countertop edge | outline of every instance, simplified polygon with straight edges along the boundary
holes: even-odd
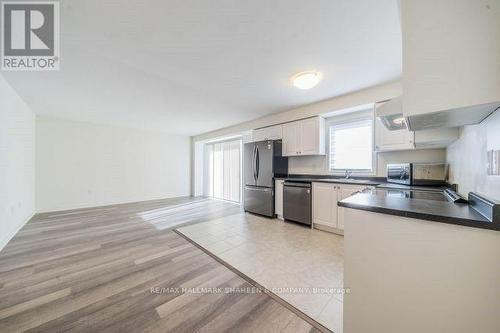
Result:
[[[500,231],[500,224],[494,223],[495,222],[473,220],[456,217],[422,213],[418,212],[393,209],[375,206],[361,205],[339,201],[337,206],[353,209],[367,211],[389,215],[398,216],[417,219],[441,223],[457,225],[469,227]]]
[[[281,178],[277,177],[276,180],[288,180],[296,182],[319,183],[325,183],[340,184],[349,185],[370,186],[378,186],[384,184],[380,182],[367,181],[365,182],[352,182],[335,179],[330,180],[328,179],[320,179],[298,178]]]

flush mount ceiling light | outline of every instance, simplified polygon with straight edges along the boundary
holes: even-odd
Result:
[[[321,80],[323,76],[321,72],[313,70],[309,71],[304,71],[296,74],[292,76],[291,81],[292,85],[297,88],[300,89],[305,90],[310,89],[316,86]]]

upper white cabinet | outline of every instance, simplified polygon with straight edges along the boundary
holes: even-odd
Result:
[[[401,0],[401,15],[403,38],[403,113],[409,120],[410,130],[420,130],[435,127],[451,127],[480,122],[500,104],[500,1],[451,0]]]
[[[283,156],[315,155],[325,155],[325,122],[323,117],[315,117],[283,124]]]
[[[410,150],[415,148],[414,143],[414,133],[406,129],[396,130],[388,130],[380,120],[376,117],[374,122],[375,138],[375,151],[383,152],[384,151]]]
[[[325,154],[325,137],[324,133],[325,129],[325,123],[324,118],[318,117],[307,119],[299,121],[300,127],[300,140],[301,144],[300,155],[320,155]]]
[[[398,130],[388,130],[379,118],[375,117],[374,128],[375,126],[375,151],[381,152],[390,151],[407,150],[431,148],[445,148],[459,138],[459,134],[458,128],[444,128],[446,127],[423,130],[411,131],[406,129]],[[397,103],[393,103],[394,113],[402,112],[401,98],[396,98]],[[377,103],[375,107],[377,109],[385,103]]]
[[[415,148],[414,141],[414,133],[406,129],[398,130],[394,130],[390,131],[383,125],[379,119],[375,119],[375,151],[382,152],[387,151],[410,150]]]
[[[277,140],[282,139],[283,133],[282,134],[283,126],[284,125],[274,125],[276,126],[272,126],[253,130],[252,136],[252,140],[254,141],[273,140]]]
[[[283,130],[282,153],[283,156],[294,156],[299,155],[300,145],[300,127],[299,122],[290,122],[292,123],[287,123],[283,125]]]

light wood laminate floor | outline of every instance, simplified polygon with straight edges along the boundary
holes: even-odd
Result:
[[[215,332],[308,332],[318,330],[289,309],[266,294],[254,289],[252,285],[196,246],[168,228],[212,219],[241,212],[239,206],[219,201],[188,198],[180,198],[53,213],[38,214],[26,224],[0,253],[0,332],[190,332],[196,331]],[[226,291],[235,288],[233,293],[212,291]]]

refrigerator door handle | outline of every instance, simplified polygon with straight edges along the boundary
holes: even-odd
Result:
[[[252,168],[254,181],[255,185],[257,181],[256,170],[256,153],[257,147],[258,146],[254,145],[253,151],[252,164]]]
[[[256,181],[258,181],[259,173],[260,162],[259,161],[260,157],[259,156],[259,150],[257,144],[256,146]]]

